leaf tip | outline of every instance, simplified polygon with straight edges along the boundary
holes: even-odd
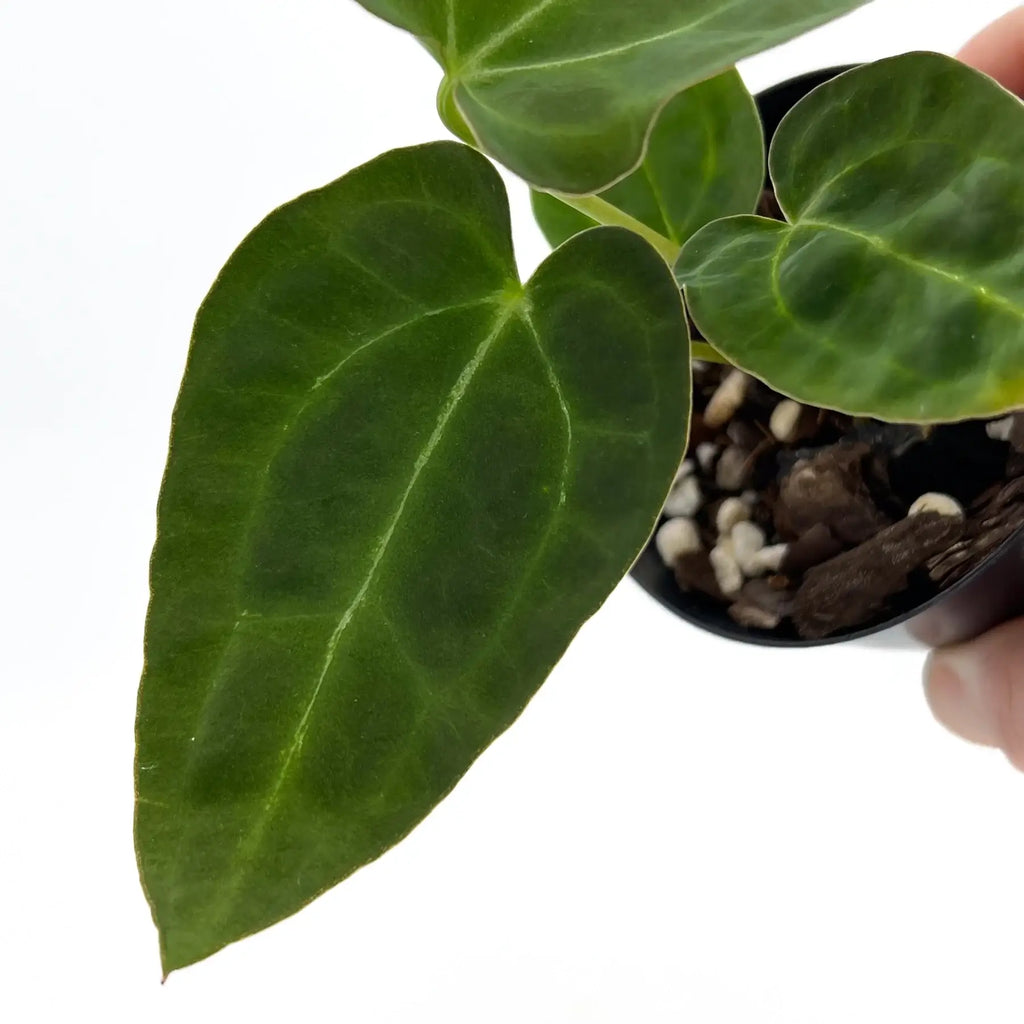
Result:
[[[211,942],[207,937],[199,936],[185,928],[171,929],[158,925],[160,963],[161,967],[161,985],[166,983],[171,974],[206,959],[224,947],[231,939]]]

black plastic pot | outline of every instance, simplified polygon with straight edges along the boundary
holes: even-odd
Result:
[[[1006,620],[1024,612],[1024,530],[1020,531],[960,582],[936,595],[932,586],[921,582],[894,598],[892,614],[883,621],[818,640],[803,640],[792,630],[763,631],[740,626],[730,618],[725,607],[702,594],[680,591],[672,573],[663,563],[652,541],[634,565],[631,575],[657,601],[689,623],[725,638],[762,646],[785,647],[816,647],[880,634],[906,623],[912,632],[930,645],[944,645],[969,639]],[[851,68],[837,67],[800,76],[762,92],[756,99],[769,142],[785,114],[811,90]],[[978,424],[947,428],[966,432],[978,429]]]

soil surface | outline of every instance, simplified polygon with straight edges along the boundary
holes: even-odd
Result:
[[[909,588],[923,599],[960,580],[1024,525],[1024,412],[990,422],[974,422],[931,428],[888,424],[800,406],[739,371],[709,363],[696,363],[691,443],[668,500],[656,540],[659,552],[684,591],[699,592],[723,604],[736,622],[756,630],[784,630],[806,639],[819,639],[882,621],[895,613]]]

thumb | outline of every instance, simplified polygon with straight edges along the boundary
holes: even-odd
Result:
[[[1000,748],[1015,767],[1024,770],[1024,619],[1008,623],[969,643],[939,650],[930,656],[925,673],[925,688],[929,704],[935,717],[950,730],[973,742]]]
[[[1024,93],[1024,7],[1018,7],[989,26],[971,40],[958,55],[960,60],[987,74],[1002,84],[1006,89],[1019,94]]]

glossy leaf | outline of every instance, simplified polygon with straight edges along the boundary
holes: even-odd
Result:
[[[271,214],[232,255],[198,314],[160,499],[138,724],[136,837],[142,878],[160,931],[164,967],[173,971],[288,915],[400,840],[447,793],[485,747],[516,718],[578,630],[629,568],[651,531],[685,444],[689,378],[686,328],[678,289],[668,268],[646,244],[621,228],[590,231],[553,254],[524,288],[514,269],[506,195],[496,172],[481,154],[456,143],[439,143],[388,154]]]
[[[743,216],[709,225],[687,243],[677,268],[693,318],[706,338],[728,358],[781,391],[805,402],[896,421],[930,422],[989,416],[1024,405],[1024,105],[990,79],[950,58],[925,52],[889,59],[848,73],[810,93],[784,120],[770,150],[771,174],[789,224]]]
[[[632,174],[601,194],[602,198],[678,245],[711,220],[755,211],[764,182],[764,142],[760,118],[754,101],[738,73],[733,69],[691,88],[671,100],[661,112],[651,134],[643,162]],[[548,241],[555,247],[579,231],[595,226],[597,222],[572,208],[551,194],[532,192],[534,214]]]
[[[768,48],[862,5],[866,0],[604,0],[368,0],[358,0],[368,10],[418,36],[446,70],[437,105],[450,128],[462,138],[467,127],[482,148],[531,184],[548,191],[585,195],[602,190],[638,166],[649,129],[658,111],[671,97],[735,64],[739,59]]]

